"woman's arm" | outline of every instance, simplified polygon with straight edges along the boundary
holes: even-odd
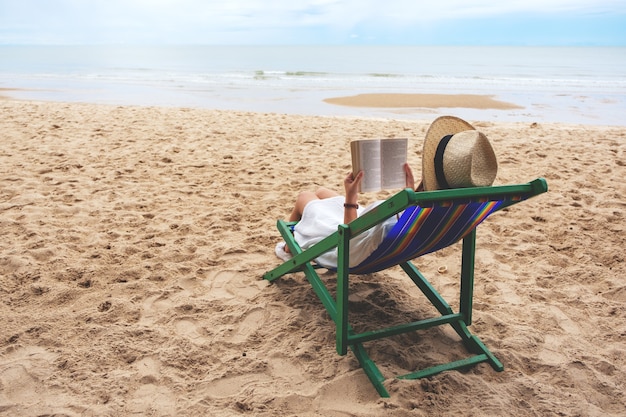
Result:
[[[358,193],[359,185],[364,175],[363,171],[360,171],[355,177],[351,172],[345,177],[344,182],[345,193],[344,216],[344,224],[347,224],[357,218],[358,198]]]

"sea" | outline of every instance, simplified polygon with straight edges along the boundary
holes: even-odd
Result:
[[[291,114],[427,120],[446,113],[472,120],[518,122],[549,122],[626,126],[626,47],[438,46],[103,46],[17,46],[1,45],[0,50],[0,95],[22,100],[100,103],[104,104],[181,107]],[[323,99],[372,93],[477,94],[518,105],[517,109],[419,108],[400,109],[349,107],[326,103]]]

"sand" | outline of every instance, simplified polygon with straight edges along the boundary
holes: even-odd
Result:
[[[354,96],[338,97],[325,99],[324,102],[332,104],[355,107],[384,108],[460,108],[510,110],[511,109],[522,109],[523,107],[515,104],[497,100],[488,95],[464,94],[410,94],[394,93],[396,94],[384,93],[382,94],[374,93],[372,94],[359,94]]]
[[[189,109],[30,102],[2,100],[0,110],[0,415],[124,416],[128,415],[175,416],[439,416],[624,416],[626,408],[626,269],[624,262],[626,128],[553,124],[471,122],[489,137],[501,162],[496,184],[522,183],[543,175],[548,181],[550,192],[490,217],[478,230],[474,322],[471,328],[503,362],[506,371],[497,373],[484,363],[462,372],[451,371],[420,381],[387,380],[391,398],[381,400],[351,354],[338,357],[334,347],[334,326],[301,273],[293,273],[269,285],[260,276],[279,263],[272,252],[279,237],[274,221],[287,215],[298,191],[322,185],[338,188],[350,166],[349,139],[373,137],[410,137],[410,164],[419,168],[422,141],[430,120],[404,121],[302,116]],[[352,278],[355,325],[383,323],[392,318],[428,317],[432,312],[412,282],[395,269]],[[464,352],[450,331],[441,329],[367,345],[384,373],[453,359]],[[453,304],[458,288],[460,245],[417,259],[416,264]],[[390,194],[363,194],[362,204]]]

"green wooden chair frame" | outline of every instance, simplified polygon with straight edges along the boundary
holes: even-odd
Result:
[[[349,346],[380,396],[388,397],[389,393],[383,384],[385,378],[366,352],[363,343],[373,340],[448,324],[456,331],[466,349],[473,355],[467,358],[439,365],[396,377],[402,379],[418,379],[445,371],[465,368],[478,363],[488,362],[496,372],[504,369],[502,364],[468,328],[472,321],[472,313],[476,232],[475,226],[463,236],[460,284],[460,296],[459,311],[455,312],[410,260],[398,262],[400,266],[438,311],[441,316],[356,334],[348,323],[349,313],[349,274],[354,273],[349,267],[349,245],[350,239],[412,206],[425,207],[436,205],[445,206],[465,204],[469,201],[497,201],[498,205],[494,212],[547,191],[547,183],[542,177],[526,184],[417,192],[410,189],[402,190],[371,211],[348,224],[339,225],[337,231],[304,252],[294,239],[292,230],[296,222],[277,221],[277,227],[294,257],[263,275],[264,280],[272,281],[288,273],[302,271],[336,325],[336,349],[339,355],[346,355]],[[336,247],[338,253],[336,300],[316,272],[315,258]]]

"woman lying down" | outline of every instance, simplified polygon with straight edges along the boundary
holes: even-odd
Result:
[[[486,136],[474,128],[471,124],[453,116],[442,116],[434,121],[428,129],[424,143],[422,166],[422,179],[416,188],[413,172],[408,164],[404,165],[406,187],[420,191],[483,186],[490,186],[495,179],[497,172],[497,161],[493,149]],[[297,196],[294,207],[287,220],[299,222],[294,227],[294,238],[302,249],[306,250],[336,231],[339,224],[347,224],[381,204],[384,200],[376,201],[361,209],[358,204],[358,190],[365,173],[361,171],[354,175],[350,172],[344,179],[345,196],[325,187],[321,187],[315,191],[304,191]],[[393,216],[350,240],[350,268],[359,265],[380,245],[384,238],[397,222],[397,217]],[[337,247],[315,259],[321,266],[333,269],[337,267]],[[279,242],[275,249],[276,255],[285,262],[292,256],[285,242]]]

